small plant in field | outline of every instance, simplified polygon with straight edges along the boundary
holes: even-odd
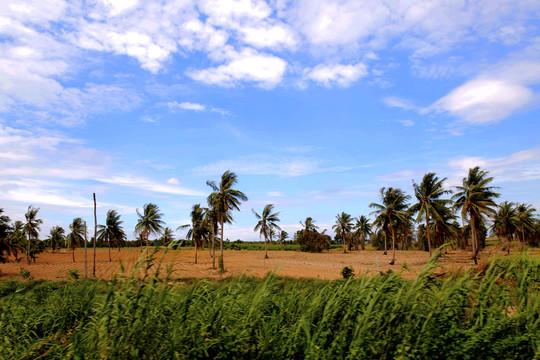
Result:
[[[354,270],[352,266],[345,266],[341,271],[341,275],[342,275],[344,279],[355,278],[355,275]]]
[[[78,280],[80,277],[79,271],[78,270],[70,269],[68,270],[70,278],[74,280]]]
[[[20,275],[25,279],[29,279],[31,275],[29,270],[28,270],[23,267],[21,267],[20,271]]]

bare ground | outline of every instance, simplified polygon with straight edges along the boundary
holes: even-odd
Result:
[[[396,251],[396,265],[389,265],[391,252],[384,256],[382,251],[355,251],[344,254],[338,250],[320,253],[305,253],[293,251],[269,251],[269,259],[264,260],[264,251],[232,250],[225,251],[224,258],[226,273],[222,274],[212,268],[212,259],[208,250],[199,251],[198,264],[194,263],[194,250],[180,250],[167,252],[159,251],[156,255],[157,259],[162,258],[163,269],[169,265],[173,269],[172,278],[230,277],[242,274],[263,277],[272,270],[282,276],[305,278],[336,279],[341,277],[341,269],[345,266],[352,266],[357,275],[375,274],[379,271],[402,271],[404,278],[414,278],[426,264],[429,257],[428,253],[419,251]],[[28,270],[33,278],[53,280],[70,278],[69,270],[78,270],[81,277],[85,277],[84,249],[78,249],[75,253],[76,263],[72,262],[72,253],[66,250],[53,253],[49,251],[42,253],[34,264],[27,265],[25,258],[0,265],[0,275],[4,278],[21,278],[20,273],[22,267]],[[123,273],[129,275],[142,253],[137,249],[130,248],[111,251],[112,261],[109,262],[108,249],[96,249],[96,278],[112,279],[117,274]],[[449,250],[438,262],[442,267],[437,271],[450,272],[469,269],[474,266],[470,252],[459,250]],[[493,247],[480,253],[480,261],[486,261],[492,256],[505,254],[497,247]],[[88,249],[88,277],[92,277],[93,267],[93,251]],[[540,256],[540,251],[536,249],[531,253],[535,256]]]

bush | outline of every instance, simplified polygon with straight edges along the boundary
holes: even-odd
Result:
[[[80,277],[79,271],[78,270],[70,269],[68,271],[71,279],[76,280],[78,280]]]
[[[355,274],[354,270],[352,266],[346,266],[341,270],[341,274],[344,279],[355,278]]]
[[[331,237],[328,235],[322,234],[315,231],[309,231],[299,230],[295,235],[295,240],[298,244],[300,246],[300,250],[304,252],[321,252],[330,248],[331,242]]]
[[[26,269],[23,267],[21,267],[20,270],[20,274],[23,279],[29,279],[31,276],[30,271]]]

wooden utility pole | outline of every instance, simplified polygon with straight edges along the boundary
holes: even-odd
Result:
[[[87,277],[87,226],[86,221],[84,222],[85,236],[84,240],[85,254],[84,258],[85,260],[85,280]]]
[[[94,231],[93,253],[93,277],[97,276],[96,275],[96,251],[97,231],[97,220],[96,201],[96,196],[94,192],[93,194],[94,208],[94,218],[95,222]]]

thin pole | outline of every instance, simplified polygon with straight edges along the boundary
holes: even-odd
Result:
[[[94,218],[95,222],[94,231],[93,253],[93,277],[95,277],[96,273],[96,250],[97,230],[97,221],[96,202],[96,196],[94,192],[93,194],[94,208]]]
[[[87,277],[87,226],[86,221],[84,222],[85,234],[84,244],[85,246],[85,257],[84,255],[85,263],[85,280]]]

